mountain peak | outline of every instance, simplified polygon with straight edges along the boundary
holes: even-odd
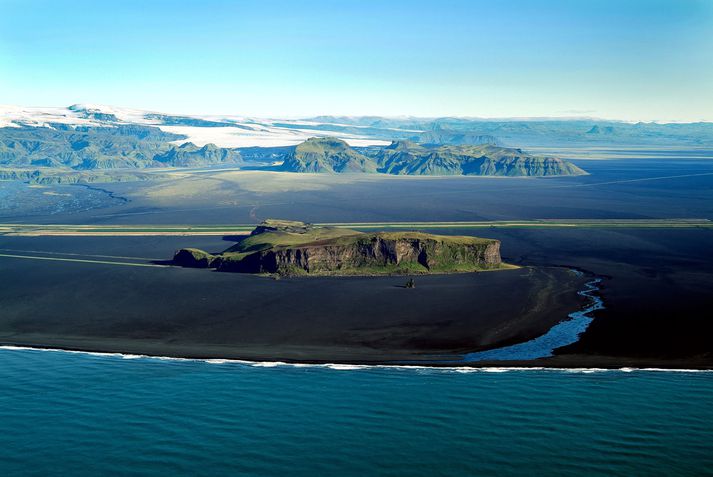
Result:
[[[369,158],[352,149],[345,141],[331,137],[313,137],[296,146],[294,150],[286,158],[281,167],[283,171],[298,172],[336,173],[355,172],[376,172],[376,164]]]
[[[346,142],[340,139],[333,137],[312,137],[297,146],[300,147],[308,147],[313,146],[346,149],[350,147]]]

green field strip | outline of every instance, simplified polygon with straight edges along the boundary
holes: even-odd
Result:
[[[435,222],[339,222],[318,223],[314,225],[359,229],[415,229],[424,228],[429,229],[468,228],[713,228],[713,221],[706,219],[539,219],[535,220],[457,221]],[[229,226],[217,225],[170,225],[162,226],[146,225],[126,226],[106,225],[108,226],[18,224],[0,224],[0,234],[16,234],[39,235],[104,234],[108,235],[137,234],[215,235],[244,234],[254,230],[255,225],[243,224]]]
[[[167,265],[137,263],[97,260],[79,259],[52,257],[30,256],[26,255],[4,254],[0,253],[0,257],[6,258],[25,259],[38,260],[53,261],[68,262],[83,263],[126,266],[145,267],[172,268]]]
[[[86,254],[63,252],[56,252],[36,250],[24,250],[0,248],[0,252],[11,252],[25,254],[39,254],[48,255],[71,256],[83,257],[104,258],[112,258],[128,260],[145,261],[158,261],[165,260],[165,258],[152,258],[144,257],[122,256],[106,255]]]

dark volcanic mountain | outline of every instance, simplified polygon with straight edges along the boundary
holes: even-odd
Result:
[[[115,125],[111,127],[81,126],[70,126],[52,123],[51,127],[0,127],[0,166],[21,167],[55,167],[82,170],[176,166],[180,167],[242,162],[240,154],[236,149],[223,148],[210,144],[200,148],[191,143],[178,146],[171,142],[185,137],[181,135],[165,132],[156,127],[135,125]]]
[[[232,149],[218,147],[213,144],[207,144],[203,147],[199,147],[189,142],[178,146],[174,146],[166,152],[154,156],[153,160],[168,165],[176,167],[192,167],[208,165],[225,164],[238,164],[242,162],[240,153],[236,150]]]
[[[376,172],[377,166],[373,160],[357,152],[342,140],[331,138],[322,137],[320,138],[311,138],[296,146],[294,150],[287,155],[280,169],[284,171],[295,172],[338,173],[356,172],[371,173]]]
[[[379,165],[379,172],[402,175],[471,175],[494,176],[536,176],[581,175],[587,173],[570,162],[553,157],[534,156],[515,148],[508,148],[484,144],[480,145],[427,147],[406,141],[398,141],[373,153]]]
[[[587,174],[583,170],[571,163],[554,157],[535,156],[525,153],[521,149],[507,148],[486,144],[479,145],[447,146],[426,146],[406,141],[396,141],[385,147],[370,147],[358,152],[341,140],[330,138],[313,138],[297,146],[288,155],[279,170],[294,172],[327,172],[331,173],[354,172],[378,172],[397,175],[471,175],[494,176],[554,176]]]

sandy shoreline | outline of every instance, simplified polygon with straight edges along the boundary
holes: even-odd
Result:
[[[404,277],[348,277],[274,281],[266,278],[169,267],[140,267],[7,258],[0,261],[0,304],[0,340],[1,344],[191,358],[238,359],[267,362],[377,364],[412,363],[430,366],[513,367],[647,367],[707,369],[713,365],[706,341],[705,321],[695,320],[696,310],[705,309],[710,297],[700,293],[709,282],[709,231],[630,231],[622,233],[569,229],[565,231],[492,231],[487,235],[507,242],[510,263],[539,265],[533,269],[553,270],[554,277],[524,275],[528,268],[492,274],[430,276],[416,277],[416,294],[403,289]],[[607,304],[577,343],[557,351],[554,357],[523,362],[442,363],[444,353],[452,356],[524,342],[541,335],[582,305],[575,293],[582,288],[550,265],[565,264],[608,277],[600,294]],[[212,251],[225,249],[226,239],[207,237],[0,237],[0,248],[79,258],[132,257],[139,249],[144,257],[168,257],[178,247],[197,245]],[[515,319],[536,296],[528,291],[547,289],[550,280],[562,294],[546,293],[550,301],[523,322]],[[659,263],[663,266],[654,273],[651,263]],[[136,263],[149,263],[147,258],[135,258]],[[650,252],[640,244],[652,243]]]
[[[18,340],[0,340],[0,349],[22,349],[90,354],[95,355],[120,356],[125,359],[196,360],[221,363],[239,363],[260,366],[290,365],[396,367],[402,368],[481,369],[517,370],[530,369],[595,370],[637,369],[660,370],[713,370],[713,366],[704,359],[684,359],[680,360],[586,355],[562,355],[535,359],[464,361],[465,350],[427,354],[412,350],[389,350],[341,349],[338,354],[330,346],[236,346],[194,343],[172,344],[164,341],[119,339],[108,337],[63,337],[38,335]],[[503,347],[485,347],[484,350],[499,349]],[[584,302],[581,309],[585,309],[589,304]],[[593,282],[585,282],[585,288]]]
[[[405,369],[462,369],[525,370],[555,370],[588,371],[604,370],[643,371],[713,371],[713,366],[706,358],[694,359],[678,359],[670,360],[651,358],[627,358],[606,356],[569,355],[533,360],[465,362],[420,361],[416,362],[387,360],[383,361],[373,360],[323,360],[305,359],[301,360],[242,357],[226,357],[204,356],[197,354],[158,354],[129,352],[118,349],[97,349],[89,347],[66,347],[40,346],[27,343],[10,343],[0,342],[0,350],[25,350],[76,353],[96,356],[119,357],[126,359],[149,359],[185,361],[203,361],[215,364],[235,363],[252,365],[261,367],[286,366],[314,366],[357,367],[389,367]]]
[[[526,341],[541,335],[583,305],[578,293],[585,279],[561,267],[524,267],[492,273],[437,274],[416,276],[417,289],[405,289],[406,276],[284,278],[277,281],[264,277],[176,267],[159,267],[138,258],[122,267],[103,258],[86,263],[90,256],[131,256],[124,239],[84,238],[84,257],[63,258],[62,243],[48,236],[40,245],[39,238],[14,238],[6,246],[15,250],[45,250],[41,260],[3,257],[0,278],[5,285],[0,291],[0,344],[10,345],[194,358],[237,359],[267,361],[379,363],[412,361],[459,354]],[[156,256],[149,246],[144,252]],[[161,237],[160,250],[167,248]]]

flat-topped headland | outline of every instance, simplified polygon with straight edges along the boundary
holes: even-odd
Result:
[[[302,222],[270,219],[265,221],[256,227],[250,235],[221,253],[213,254],[194,248],[182,248],[175,253],[173,262],[181,266],[203,268],[214,268],[220,271],[251,273],[263,273],[294,276],[305,275],[388,275],[471,272],[512,268],[502,262],[500,254],[500,240],[467,236],[446,236],[410,231],[364,232],[344,228],[317,226]]]

